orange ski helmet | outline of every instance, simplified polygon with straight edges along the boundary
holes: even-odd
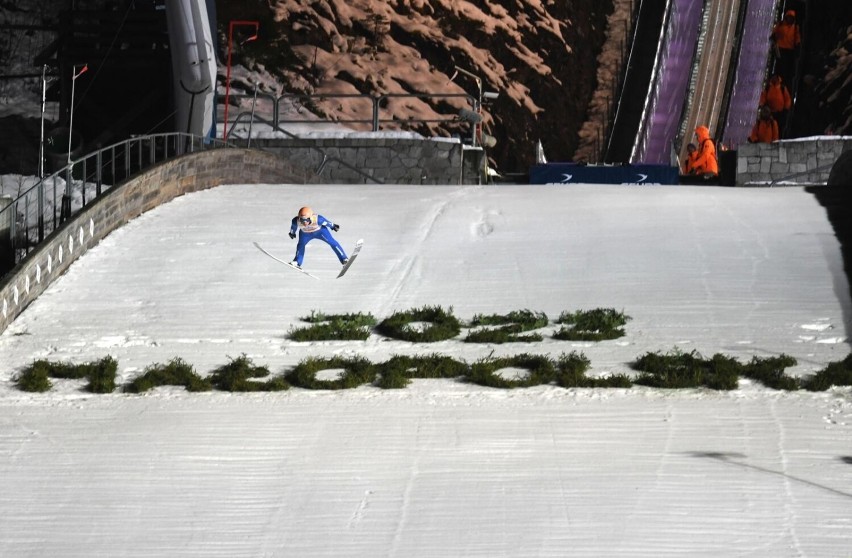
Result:
[[[305,223],[311,223],[313,216],[313,210],[309,207],[305,206],[305,207],[300,208],[298,216],[300,222]]]

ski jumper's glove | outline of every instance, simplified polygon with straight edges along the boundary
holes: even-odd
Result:
[[[296,234],[293,232],[289,232],[289,236],[291,239],[295,239],[296,238]]]
[[[338,224],[334,224],[332,227],[332,229],[335,233],[336,232],[339,230],[340,226]]]

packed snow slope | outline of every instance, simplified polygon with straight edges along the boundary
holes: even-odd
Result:
[[[628,364],[646,352],[681,350],[749,359],[786,353],[799,362],[786,373],[805,377],[848,355],[851,305],[837,240],[821,206],[804,189],[584,186],[451,187],[232,185],[185,196],[131,221],[84,255],[0,336],[0,555],[72,557],[445,556],[844,556],[852,546],[852,390],[843,387],[815,393],[775,391],[744,379],[735,391],[632,389],[565,389],[554,386],[499,391],[453,380],[416,380],[404,390],[384,390],[371,386],[335,392],[294,389],[276,393],[190,393],[180,388],[158,388],[144,395],[85,393],[81,382],[58,380],[47,394],[28,394],[15,388],[14,375],[37,358],[85,363],[110,355],[118,360],[121,385],[141,374],[145,367],[181,356],[203,375],[243,354],[280,376],[308,356],[362,356],[379,363],[396,354],[443,354],[471,362],[493,355],[583,353],[591,360],[590,376],[633,372]],[[295,343],[286,334],[314,310],[329,313],[370,312],[377,318],[424,305],[442,305],[460,318],[525,309],[545,312],[553,323],[562,311],[612,307],[631,316],[623,338],[593,344],[553,340],[554,324],[542,330],[543,342],[480,346],[456,339],[428,345],[396,341],[374,334],[366,341]],[[314,280],[277,263],[251,246],[255,241],[283,259],[291,259],[296,244],[287,237],[291,217],[304,204],[342,225],[337,237],[347,249],[364,237],[362,255],[342,280],[334,253],[318,240],[309,245],[305,266],[322,279]]]

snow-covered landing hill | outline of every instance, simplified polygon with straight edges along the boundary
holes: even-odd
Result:
[[[114,355],[121,383],[179,355],[204,375],[243,353],[278,376],[304,358],[360,355],[377,362],[396,354],[444,354],[472,362],[490,354],[583,352],[592,362],[591,376],[630,371],[627,363],[646,351],[695,350],[747,359],[789,353],[799,360],[793,375],[807,375],[849,354],[850,300],[837,242],[821,205],[803,189],[584,186],[448,187],[229,185],[181,197],[136,219],[90,250],[0,336],[0,555],[69,557],[218,556],[230,558],[299,557],[736,556],[819,557],[844,555],[851,548],[852,394],[847,386],[824,392],[781,392],[744,380],[735,391],[632,389],[565,389],[553,385],[503,391],[449,380],[419,380],[399,391],[368,386],[335,392],[298,389],[275,393],[190,393],[181,388],[159,388],[144,394],[85,394],[79,381],[58,381],[51,392],[30,395],[13,387],[13,373],[37,358],[83,362]],[[598,343],[561,342],[548,338],[543,342],[487,346],[452,340],[427,345],[374,336],[359,342],[292,342],[286,333],[312,311],[389,313],[428,304],[452,305],[458,317],[528,308],[555,318],[562,311],[611,306],[631,316],[624,338]],[[367,244],[349,274],[336,281],[339,264],[327,245],[310,243],[305,265],[324,280],[307,279],[256,251],[253,240],[286,258],[293,253],[288,220],[306,202],[342,226],[337,236],[347,249],[361,236]]]

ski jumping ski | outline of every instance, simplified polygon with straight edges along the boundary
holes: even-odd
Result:
[[[297,271],[315,279],[319,279],[320,278],[296,266],[291,263],[281,259],[273,255],[260,246],[257,242],[253,242],[254,246],[263,253],[273,259]]]
[[[363,245],[364,239],[359,239],[356,243],[352,253],[349,257],[348,261],[344,265],[336,278],[340,278],[347,272],[349,268],[354,262],[360,251]]]

